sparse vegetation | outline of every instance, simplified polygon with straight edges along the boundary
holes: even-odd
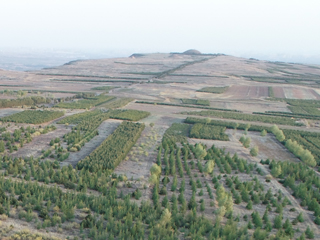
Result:
[[[117,87],[113,86],[100,86],[98,87],[91,88],[91,90],[102,90],[107,92]]]
[[[5,108],[21,106],[27,105],[28,106],[33,106],[39,104],[48,103],[52,100],[51,99],[42,97],[40,96],[31,96],[33,97],[28,97],[17,99],[0,99],[0,108]]]
[[[105,95],[101,94],[101,95],[94,97],[89,97],[85,99],[73,101],[68,103],[66,102],[59,103],[55,105],[55,107],[60,108],[79,109],[89,109],[95,106],[97,106],[112,100],[116,97],[114,97]]]
[[[257,156],[259,151],[258,147],[256,146],[252,148],[251,148],[250,152],[251,156]]]
[[[108,102],[99,106],[100,107],[102,108],[103,107],[107,109],[112,109],[121,108],[125,106],[129,103],[133,101],[135,99],[129,98],[119,98],[113,101]]]
[[[174,142],[186,142],[186,137],[190,135],[189,134],[191,126],[187,124],[177,123],[173,123],[166,131],[164,135],[164,139],[169,139]]]

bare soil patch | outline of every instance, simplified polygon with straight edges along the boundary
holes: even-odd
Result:
[[[250,147],[251,148],[258,145],[259,151],[257,158],[265,160],[268,159],[272,160],[273,159],[279,161],[286,161],[299,162],[301,161],[297,158],[291,153],[275,138],[273,134],[267,134],[266,136],[262,137],[259,132],[255,132],[249,131],[246,136],[251,138],[251,142]],[[237,142],[244,133],[244,131],[237,130],[235,134],[232,135],[232,140]],[[229,130],[227,131],[231,132],[234,130]]]
[[[285,94],[282,87],[272,87],[273,89],[275,99],[276,98],[285,98]]]
[[[311,89],[308,91],[316,98],[314,99],[320,100],[320,96],[315,90]]]
[[[121,162],[119,166],[115,169],[115,173],[120,175],[121,174],[126,175],[129,179],[133,178],[134,179],[144,179],[148,180],[151,166],[156,159],[157,153],[156,148],[160,143],[163,135],[166,129],[163,127],[157,127],[155,126],[152,128],[147,125],[137,142],[134,146],[130,151],[125,161]]]
[[[230,87],[229,87],[225,93],[221,95],[224,97],[234,99],[251,99],[264,98],[268,97],[268,87],[264,86],[252,86],[238,85],[234,85]]]
[[[251,143],[249,148],[244,148],[242,144],[239,141],[240,137],[245,133],[241,130],[234,131],[236,130],[227,129],[225,133],[229,136],[230,141],[205,140],[203,139],[189,139],[189,143],[193,144],[198,143],[203,143],[209,147],[213,145],[219,148],[224,148],[226,152],[230,152],[233,156],[236,152],[240,158],[249,159],[253,160],[260,159],[266,160],[267,159],[280,161],[284,161],[288,160],[294,162],[299,162],[301,161],[291,153],[279,142],[275,138],[272,134],[267,134],[266,136],[262,137],[259,132],[253,132],[249,131],[246,136],[251,138]],[[259,152],[257,157],[252,157],[250,154],[250,148],[255,147],[253,146],[258,146]]]
[[[55,123],[55,125],[57,129],[54,131],[33,138],[32,142],[24,144],[24,146],[17,151],[12,154],[12,157],[29,157],[33,156],[34,158],[38,157],[42,154],[41,151],[50,147],[49,144],[51,140],[58,137],[60,138],[65,134],[70,131],[71,131],[71,127],[61,126],[63,125],[56,125]]]
[[[7,108],[3,109],[0,109],[0,117],[3,117],[11,115],[25,110],[26,109],[14,108]]]
[[[283,92],[284,90],[285,96],[286,98],[301,99],[320,99],[320,97],[315,90],[309,88],[299,87],[283,87]]]

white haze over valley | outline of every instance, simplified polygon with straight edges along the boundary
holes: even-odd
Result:
[[[195,1],[181,0],[168,1],[148,0],[99,0],[86,1],[80,0],[56,1],[24,0],[1,1],[0,14],[0,68],[16,70],[30,70],[59,65],[74,59],[102,58],[111,57],[125,57],[135,52],[151,53],[156,52],[182,52],[188,49],[196,49],[203,53],[222,53],[230,55],[267,60],[320,64],[320,1],[308,0],[303,1],[285,0],[278,1],[220,0],[214,1],[199,0]]]

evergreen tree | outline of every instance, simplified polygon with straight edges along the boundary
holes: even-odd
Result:
[[[196,208],[197,208],[197,204],[195,198],[195,194],[193,193],[191,198],[188,204],[188,209],[190,210]]]
[[[267,131],[264,129],[262,130],[260,135],[263,137],[267,135]]]
[[[270,220],[266,222],[266,226],[265,227],[266,231],[270,232],[272,229],[272,224]]]
[[[304,219],[302,213],[299,213],[298,217],[297,215],[297,220],[300,222],[304,222]]]
[[[306,232],[305,230],[306,237],[310,239],[314,239],[314,234],[312,230],[311,230],[309,226],[308,225]]]
[[[263,219],[266,224],[269,220],[267,208],[265,211],[262,219]]]
[[[276,216],[274,220],[274,228],[279,229],[282,227],[282,217],[280,214]]]
[[[251,156],[257,156],[259,151],[258,146],[254,146],[256,147],[251,148],[250,153]]]
[[[200,205],[200,211],[202,211],[202,213],[205,209],[205,204],[203,200]]]
[[[4,152],[5,151],[5,147],[4,142],[2,139],[0,142],[0,152]]]
[[[251,200],[250,200],[247,205],[246,208],[246,209],[251,210],[252,210],[253,205]]]
[[[313,221],[318,225],[320,225],[320,216],[317,216],[315,220]]]
[[[262,220],[258,212],[254,212],[252,215],[254,225],[258,228],[259,226],[260,228],[264,225],[263,224]]]
[[[265,240],[267,237],[267,232],[265,230],[261,230],[261,228],[259,227],[257,228],[256,229],[253,234],[254,239],[257,240]]]

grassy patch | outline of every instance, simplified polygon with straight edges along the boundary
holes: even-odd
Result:
[[[166,131],[164,135],[164,139],[166,140],[169,139],[173,141],[174,142],[186,142],[186,137],[190,136],[189,135],[191,125],[180,123],[173,123]]]
[[[115,88],[118,88],[114,86],[101,86],[97,87],[91,88],[91,90],[98,90],[109,91]]]
[[[272,87],[268,87],[268,95],[270,98],[274,98],[275,97],[274,92]]]
[[[109,109],[113,109],[120,108],[125,106],[129,103],[135,99],[132,98],[120,98],[113,101],[110,101],[104,104],[100,105],[100,107],[103,107]]]
[[[210,93],[219,94],[224,93],[229,87],[227,86],[225,87],[205,87],[199,90],[196,91],[199,92],[206,92]]]
[[[210,106],[210,104],[209,100],[197,99],[181,99],[182,103],[185,104],[201,105],[204,106]]]

